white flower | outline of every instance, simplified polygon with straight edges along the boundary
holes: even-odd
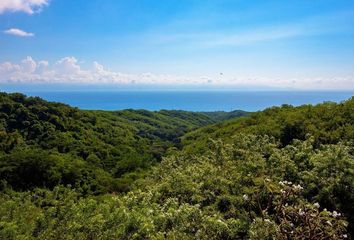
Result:
[[[301,209],[299,209],[299,215],[302,216],[306,213]]]
[[[303,188],[299,183],[298,185],[294,185],[294,189],[297,190],[303,190]]]
[[[347,234],[343,234],[342,236],[343,238],[347,238],[348,237]]]
[[[249,198],[247,194],[244,194],[243,197],[244,200],[247,201],[248,201]]]
[[[282,185],[292,185],[292,182],[284,180],[285,181],[280,181],[279,184]]]
[[[314,206],[317,208],[320,208],[320,204],[317,202],[315,204],[314,202]]]
[[[335,211],[333,211],[332,215],[334,218],[342,216],[340,215],[342,214]]]

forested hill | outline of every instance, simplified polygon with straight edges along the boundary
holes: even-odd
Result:
[[[102,111],[84,111],[59,103],[50,103],[38,98],[26,97],[20,94],[4,94],[0,95],[0,239],[223,239],[312,239],[353,239],[354,229],[354,98],[341,103],[325,103],[314,106],[309,105],[273,107],[248,116],[215,123],[216,119],[225,118],[225,113],[218,113],[211,117],[206,113],[193,113],[181,111],[162,111],[128,110],[112,112]]]
[[[141,110],[128,110],[111,112],[105,111],[86,111],[77,109],[61,103],[51,103],[35,97],[27,97],[21,94],[12,94],[0,93],[0,177],[16,189],[29,189],[33,187],[52,187],[58,184],[69,184],[78,185],[89,192],[100,192],[108,190],[124,190],[142,171],[161,159],[169,147],[178,147],[179,137],[189,131],[214,122],[215,121],[203,114],[183,111],[169,111],[165,110],[156,112]]]
[[[250,112],[245,111],[241,110],[236,110],[228,112],[223,111],[205,112],[200,112],[206,115],[215,121],[219,122],[220,121],[230,120],[231,119],[250,115]]]
[[[290,105],[284,105],[280,107],[272,107],[259,112],[253,113],[248,117],[236,118],[228,121],[224,121],[211,125],[206,126],[186,134],[182,139],[185,151],[197,152],[199,150],[204,151],[207,145],[208,139],[221,139],[224,141],[231,141],[233,136],[238,132],[272,136],[284,146],[292,142],[293,139],[305,140],[307,135],[311,135],[314,139],[316,145],[322,144],[337,143],[340,141],[354,140],[354,98],[350,99],[341,103],[327,102],[316,105],[303,105],[298,107],[294,107]]]

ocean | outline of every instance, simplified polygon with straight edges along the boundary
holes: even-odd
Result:
[[[81,109],[96,110],[111,110],[134,109],[159,110],[163,109],[176,110],[201,111],[230,111],[234,110],[257,111],[273,106],[279,106],[283,104],[290,104],[296,106],[304,104],[315,104],[330,101],[339,102],[348,99],[354,95],[354,91],[348,92],[320,91],[225,91],[165,91],[161,90],[157,91],[152,90],[146,91],[139,90],[140,91],[45,91],[29,91],[24,93],[30,96],[38,96],[49,101],[62,102]]]

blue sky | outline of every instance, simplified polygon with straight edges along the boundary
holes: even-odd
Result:
[[[354,89],[354,1],[346,0],[314,0],[274,1],[257,0],[253,1],[221,0],[89,0],[18,0],[15,5],[12,0],[1,0],[0,7],[0,82],[4,84],[52,83],[99,84],[133,84],[198,85],[248,87],[290,88],[303,89]]]

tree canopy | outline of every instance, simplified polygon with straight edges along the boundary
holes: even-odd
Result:
[[[27,97],[21,94],[3,94],[0,98],[0,239],[350,239],[354,232],[354,98],[341,103],[326,103],[314,105],[272,107],[260,112],[227,120],[216,120],[225,117],[225,113],[198,113],[165,110],[154,112],[144,110],[102,111],[84,111],[59,103],[50,103],[38,98]]]

